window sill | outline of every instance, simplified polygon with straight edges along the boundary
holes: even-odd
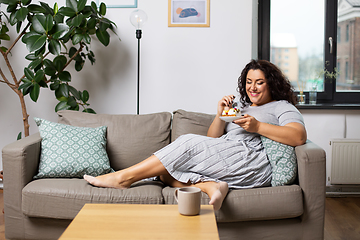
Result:
[[[351,110],[360,110],[360,104],[331,104],[327,103],[323,104],[319,103],[321,104],[298,104],[295,106],[299,109],[330,109]]]

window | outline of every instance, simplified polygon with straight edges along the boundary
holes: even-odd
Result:
[[[307,0],[299,1],[277,0],[259,0],[258,25],[258,58],[270,60],[283,70],[297,91],[303,90],[308,97],[308,92],[315,82],[317,86],[317,103],[324,104],[360,104],[360,38],[358,34],[360,27],[360,1],[336,0]],[[329,78],[323,75],[319,78],[313,77],[323,69],[338,73],[337,78]],[[285,65],[280,57],[281,50],[289,50],[286,54],[289,65]]]

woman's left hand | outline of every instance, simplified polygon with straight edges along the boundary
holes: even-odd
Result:
[[[248,132],[253,132],[257,133],[259,128],[260,122],[254,117],[247,114],[245,114],[245,115],[238,119],[232,122],[238,125]]]

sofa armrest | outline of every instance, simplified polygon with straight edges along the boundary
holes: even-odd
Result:
[[[5,146],[2,151],[2,156],[4,176],[4,202],[5,222],[6,230],[17,226],[23,226],[22,201],[22,189],[32,180],[34,175],[36,175],[39,163],[41,148],[41,138],[39,133],[37,133]],[[25,231],[19,229],[15,231],[20,235],[14,236],[6,236],[9,238],[24,238],[21,234]]]
[[[301,216],[303,228],[303,239],[324,239],[324,226],[326,186],[326,155],[324,150],[309,140],[306,144],[296,147],[295,149],[297,157],[298,167],[298,172],[299,184],[303,192],[304,208],[304,214]]]

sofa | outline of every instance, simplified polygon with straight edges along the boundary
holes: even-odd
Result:
[[[176,204],[174,197],[174,188],[165,185],[159,181],[140,181],[135,183],[128,189],[123,190],[93,187],[81,178],[47,178],[33,179],[38,172],[41,149],[41,135],[37,133],[5,146],[2,151],[4,176],[4,193],[5,233],[6,239],[57,239],[63,232],[83,206],[87,203],[122,204]],[[324,233],[325,193],[325,164],[326,158],[324,150],[308,140],[307,143],[295,148],[298,168],[295,184],[280,186],[237,190],[231,189],[226,197],[220,210],[215,212],[220,239],[287,239],[301,239],[305,240],[318,239],[323,239]],[[171,113],[167,112],[139,115],[126,115],[92,114],[66,110],[58,112],[59,118],[59,123],[82,127],[90,127],[107,126],[107,142],[106,149],[112,169],[117,170],[125,168],[137,163],[146,158],[159,149],[167,145],[181,135],[189,133],[206,135],[208,129],[215,115],[178,110]],[[208,204],[209,200],[206,194],[202,193],[202,204]]]

